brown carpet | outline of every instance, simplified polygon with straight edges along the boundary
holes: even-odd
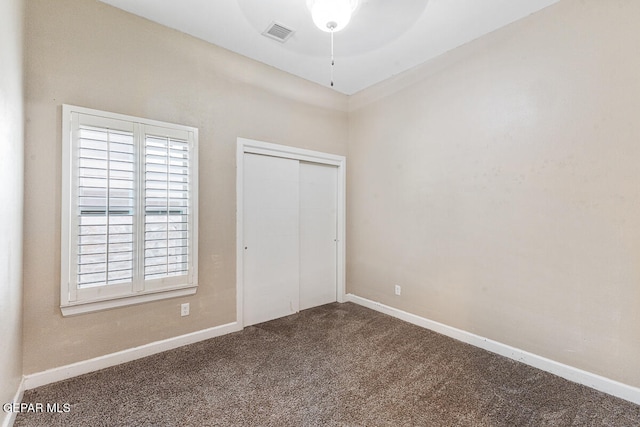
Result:
[[[22,402],[69,403],[72,409],[67,413],[31,413],[18,415],[15,426],[541,426],[640,426],[640,407],[511,360],[356,305],[336,303],[304,311],[298,314],[247,328],[243,331],[198,343],[26,392]]]

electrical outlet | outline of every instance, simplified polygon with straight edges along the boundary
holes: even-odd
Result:
[[[190,303],[185,303],[181,304],[181,316],[188,316],[190,312]]]
[[[399,285],[395,285],[395,295],[400,296],[401,294],[401,286]]]

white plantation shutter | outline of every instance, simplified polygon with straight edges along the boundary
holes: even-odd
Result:
[[[145,165],[144,188],[145,192],[144,251],[144,276],[146,280],[188,275],[189,270],[189,222],[190,214],[189,143],[187,135],[180,135],[175,132],[171,136],[150,127],[145,127],[144,145],[145,149],[144,161]]]
[[[61,305],[64,314],[74,314],[157,299],[194,293],[197,285],[197,129],[65,105],[62,114],[67,120],[63,122],[63,217]]]
[[[129,131],[80,125],[78,134],[77,197],[77,216],[78,220],[77,241],[78,248],[77,259],[77,286],[81,288],[111,284],[133,282],[134,242],[135,162],[133,133]]]

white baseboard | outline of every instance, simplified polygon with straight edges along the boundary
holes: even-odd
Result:
[[[24,389],[31,389],[91,372],[131,361],[172,349],[234,332],[240,331],[243,327],[237,322],[231,323],[183,335],[155,342],[75,363],[24,376]]]
[[[461,341],[548,372],[569,380],[640,405],[640,388],[632,386],[564,364],[546,358],[490,339],[406,312],[380,303],[351,294],[346,294],[345,300],[374,310]]]
[[[4,418],[2,420],[1,427],[11,427],[14,423],[17,416],[17,412],[5,412],[3,409],[0,413],[4,414]],[[11,402],[2,402],[2,404],[9,403],[18,403],[22,401],[23,394],[25,389],[25,382],[23,377],[14,396]]]

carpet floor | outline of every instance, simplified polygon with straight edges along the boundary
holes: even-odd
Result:
[[[294,315],[246,328],[242,331],[190,345],[25,392],[23,403],[69,403],[69,413],[19,413],[14,426],[593,426],[640,426],[640,406],[565,380],[553,375],[351,303],[335,303],[303,311]]]

